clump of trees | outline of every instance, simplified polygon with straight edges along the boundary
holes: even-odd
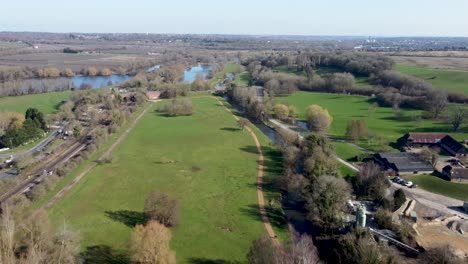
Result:
[[[263,236],[253,242],[251,247],[247,255],[247,262],[250,264],[292,264],[296,263],[307,264],[318,264],[322,263],[318,255],[318,252],[311,237],[307,235],[298,235],[297,233],[293,233],[291,241],[285,245],[275,244],[272,239],[266,236]]]
[[[312,105],[307,108],[306,115],[306,119],[310,130],[319,133],[326,133],[328,130],[333,120],[332,116],[329,114],[328,110],[323,108],[318,105]]]
[[[307,189],[308,191],[305,195],[306,206],[308,210],[308,217],[313,221],[326,230],[333,230],[342,227],[345,221],[346,202],[350,199],[351,187],[344,179],[333,176],[319,176]]]
[[[0,119],[1,125],[4,130],[4,134],[0,138],[0,145],[6,146],[10,148],[16,147],[23,144],[35,139],[39,138],[47,129],[47,125],[42,112],[35,108],[28,108],[23,119],[18,113],[14,113],[10,112]]]
[[[360,264],[363,263],[373,263],[377,264],[402,263],[398,253],[391,248],[382,249],[375,241],[370,238],[371,234],[365,229],[358,228],[343,236],[339,240],[337,249],[340,261],[340,263]]]
[[[60,228],[58,232],[54,232],[46,213],[44,211],[40,211],[31,217],[23,221],[21,225],[16,222],[12,210],[8,207],[2,207],[2,214],[0,218],[0,263],[10,264],[19,263],[78,263],[79,244],[80,240],[78,236],[65,225]]]
[[[359,171],[354,184],[355,193],[361,197],[368,198],[375,201],[379,203],[385,199],[385,193],[387,188],[389,184],[388,181],[378,165],[372,162],[368,162],[360,166]]]
[[[267,92],[264,93],[264,99],[263,103],[258,101],[257,91],[256,88],[231,86],[227,88],[226,94],[229,100],[238,106],[244,113],[247,117],[253,121],[257,121],[266,120],[269,118],[269,114],[272,108],[272,100]]]
[[[169,116],[173,117],[176,116],[188,116],[194,114],[194,108],[191,101],[189,99],[185,98],[183,99],[174,99],[168,104],[164,106],[164,107],[160,110]]]

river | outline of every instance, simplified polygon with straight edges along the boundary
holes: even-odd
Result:
[[[199,64],[196,66],[192,67],[189,69],[184,71],[183,81],[187,83],[191,83],[196,80],[197,76],[202,76],[205,80],[212,70],[212,66],[210,65]]]

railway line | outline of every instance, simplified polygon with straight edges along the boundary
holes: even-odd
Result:
[[[49,173],[54,171],[57,167],[67,161],[85,148],[87,144],[80,142],[76,142],[71,145],[69,149],[63,153],[63,154],[53,158],[52,160],[48,161],[48,164],[40,169],[34,171],[30,173],[25,181],[11,189],[11,190],[0,196],[0,204],[2,204],[9,200],[12,197],[18,194],[24,193],[33,187],[41,182]]]

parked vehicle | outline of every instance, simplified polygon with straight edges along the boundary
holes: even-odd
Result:
[[[414,184],[410,181],[406,182],[404,185],[407,187],[409,187],[413,185]]]

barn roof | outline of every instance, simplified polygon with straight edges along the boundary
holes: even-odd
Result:
[[[408,135],[407,140],[417,144],[435,144],[440,143],[441,140],[448,135],[443,133],[408,133]]]

